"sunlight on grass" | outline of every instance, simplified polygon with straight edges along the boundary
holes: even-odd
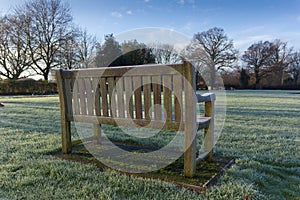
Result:
[[[5,102],[5,107],[0,109],[0,199],[108,199],[243,199],[248,195],[253,199],[295,199],[300,196],[299,188],[300,184],[300,172],[299,168],[300,158],[299,140],[300,129],[299,125],[300,113],[300,95],[289,91],[235,91],[227,93],[227,116],[223,132],[216,146],[216,154],[235,158],[237,163],[225,173],[220,182],[209,190],[205,195],[192,192],[175,186],[169,183],[165,183],[155,180],[137,178],[126,176],[110,170],[101,171],[95,166],[71,162],[52,157],[50,153],[61,148],[59,101],[57,96],[37,97],[26,96],[14,97],[1,97],[1,102]],[[110,127],[105,127],[112,138],[117,138],[117,129]],[[151,142],[160,145],[164,145],[162,134]],[[76,135],[74,127],[72,132]]]

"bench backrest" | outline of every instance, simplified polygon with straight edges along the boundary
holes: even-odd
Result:
[[[57,79],[60,97],[61,109],[64,110],[66,120],[71,121],[92,122],[102,124],[124,125],[141,126],[153,128],[159,128],[175,130],[184,130],[183,123],[186,119],[184,112],[188,112],[188,118],[195,119],[195,105],[196,101],[194,92],[195,88],[194,71],[190,63],[184,62],[183,64],[165,65],[150,65],[132,66],[69,70],[61,70],[57,72]]]
[[[167,65],[150,65],[118,67],[89,69],[67,70],[59,70],[56,72],[57,84],[59,92],[61,114],[62,148],[62,153],[70,153],[72,150],[71,133],[71,121],[93,123],[94,138],[98,141],[101,131],[100,124],[120,125],[184,131],[184,175],[191,177],[195,174],[196,163],[207,157],[211,161],[214,141],[214,104],[215,98],[214,94],[209,93],[202,95],[195,95],[195,73],[194,69],[190,63],[184,62],[183,64]],[[196,133],[199,128],[204,128],[204,138],[203,143],[205,153],[200,154],[196,157]],[[196,118],[196,102],[204,102],[204,118]]]

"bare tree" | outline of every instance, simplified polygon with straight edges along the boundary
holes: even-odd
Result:
[[[83,68],[87,68],[94,67],[95,65],[97,40],[96,37],[89,34],[88,34],[86,30],[78,30],[77,45],[77,46],[79,53],[79,61],[81,66],[79,67]]]
[[[72,31],[73,32],[69,34],[69,37],[62,41],[60,51],[60,59],[59,59],[61,67],[69,69],[76,68],[88,68],[95,67],[96,49],[97,42],[96,37],[93,36],[88,34],[86,30],[81,30],[80,28],[76,28],[74,27]]]
[[[237,59],[237,50],[235,50],[233,45],[233,41],[228,39],[228,38],[225,34],[223,29],[219,28],[213,28],[206,31],[195,34],[193,40],[194,40],[193,49],[196,52],[201,52],[198,54],[199,62],[203,62],[206,66],[208,70],[210,75],[210,80],[209,78],[211,88],[213,89],[215,85],[216,77],[216,73],[227,68],[232,68],[234,63]]]
[[[203,48],[199,48],[198,42],[192,41],[191,42],[181,53],[181,55],[193,63],[193,64],[196,69],[196,82],[197,86],[200,85],[207,85],[210,80],[210,68],[207,66],[212,66],[211,59],[210,59],[208,54],[207,53]]]
[[[249,71],[254,72],[255,78],[255,88],[258,88],[261,80],[268,72],[267,68],[270,62],[271,56],[271,52],[272,43],[271,43],[267,41],[264,42],[260,41],[260,42],[252,44],[244,53],[241,59],[247,64],[247,69],[249,69]]]
[[[175,50],[174,46],[169,44],[164,44],[154,43],[150,45],[149,45],[151,52],[155,58],[155,62],[159,64],[173,64],[177,63],[182,62],[182,59],[179,53]]]
[[[61,41],[60,45],[59,54],[59,64],[60,68],[72,69],[73,68],[79,68],[79,57],[78,40],[77,42],[78,32],[77,34],[76,30],[73,30],[72,34],[70,33],[68,38],[65,38],[65,40]]]
[[[1,67],[0,70],[0,74],[6,78],[15,80],[21,78],[29,76],[28,70],[31,66],[32,62],[29,52],[30,51],[28,42],[28,38],[26,34],[23,30],[26,22],[23,16],[15,15],[10,15],[2,18],[0,22],[0,63]]]
[[[272,46],[270,50],[271,56],[270,65],[270,69],[274,76],[272,77],[276,80],[278,80],[277,86],[278,85],[282,85],[284,84],[284,80],[288,67],[292,62],[292,53],[293,49],[288,47],[286,42],[283,42],[278,39],[273,42],[272,41]]]
[[[289,72],[292,77],[293,80],[295,85],[297,85],[299,79],[300,73],[300,52],[298,51],[299,52],[294,52],[292,55],[292,61],[290,65],[289,66],[288,72]]]
[[[32,59],[34,65],[33,70],[38,74],[43,76],[45,80],[48,80],[48,77],[50,70],[56,67],[59,67],[60,62],[59,61],[60,56],[59,51],[70,37],[72,33],[71,26],[72,17],[70,13],[70,9],[68,5],[62,4],[61,0],[32,0],[34,1],[29,1],[25,4],[24,8],[20,8],[16,11],[19,13],[24,13],[27,17],[27,21],[28,23],[24,30],[30,37],[30,47]]]

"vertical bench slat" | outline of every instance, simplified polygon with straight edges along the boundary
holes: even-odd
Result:
[[[108,77],[107,79],[108,87],[109,105],[109,111],[110,117],[116,117],[116,105],[115,88],[115,82],[114,77]]]
[[[65,90],[66,95],[67,111],[66,110],[67,115],[71,116],[73,115],[72,110],[72,91],[71,87],[74,87],[72,86],[71,85],[72,82],[71,79],[65,79],[65,88],[66,92]]]
[[[99,78],[95,77],[93,77],[92,80],[92,103],[95,111],[95,115],[97,116],[101,116],[100,99],[100,91]],[[101,133],[101,124],[97,123],[94,123],[93,126],[93,134],[94,138],[93,140],[96,144],[100,143]]]
[[[73,100],[74,106],[73,113],[76,115],[80,114],[79,101],[79,94],[78,96],[79,91],[78,84],[78,80],[75,80],[73,86],[74,84],[73,89]]]
[[[106,79],[105,77],[101,77],[100,80],[100,92],[102,103],[101,101],[103,115],[104,117],[108,117],[108,107],[107,92]]]
[[[132,82],[131,77],[125,77],[124,80],[126,100],[126,118],[133,118],[133,107],[132,90]]]
[[[161,76],[153,76],[152,79],[153,94],[154,106],[154,119],[157,120],[161,120],[162,118],[161,100]]]
[[[151,107],[151,84],[150,86],[151,81],[151,77],[149,76],[144,76],[142,77],[143,85],[143,89],[144,105],[144,119],[148,120],[152,119],[151,118],[152,113],[150,109]]]
[[[94,108],[94,104],[93,101],[95,97],[94,94],[94,92],[92,92],[92,85],[91,81],[92,82],[90,78],[86,78],[85,80],[84,78],[85,88],[86,89],[87,107],[88,115],[91,116],[95,113],[93,113]]]
[[[165,110],[164,116],[164,120],[168,121],[168,122],[172,121],[172,98],[171,94],[172,86],[172,77],[169,75],[165,75],[161,78],[163,78],[163,89],[164,107],[164,112]]]
[[[99,79],[95,77],[93,77],[92,82],[92,87],[94,95],[93,101],[95,110],[95,115],[97,116],[101,116],[100,105],[100,94]]]
[[[85,94],[86,92],[84,84],[84,79],[79,79],[78,82],[78,87],[80,96],[79,100],[80,98],[79,102],[80,100],[80,111],[81,115],[85,115],[87,114],[86,105],[86,99]]]
[[[182,121],[182,108],[183,110],[182,95],[183,87],[182,80],[182,76],[180,75],[174,75],[173,78],[173,82],[174,100],[174,105],[175,121],[178,122]]]
[[[117,95],[118,111],[118,117],[123,118],[125,117],[124,112],[124,92],[123,94],[124,88],[123,77],[116,77],[116,83]]]
[[[139,76],[134,76],[133,79],[133,88],[135,89],[134,92],[134,97],[135,105],[134,103],[135,109],[135,118],[138,119],[142,119],[142,106],[141,89],[141,77]]]
[[[68,79],[70,82],[70,86],[71,90],[70,93],[71,97],[72,107],[69,114],[71,115],[75,114],[75,107],[74,102],[75,104],[74,99],[74,93],[77,88],[75,85],[75,79],[70,79],[72,78]]]

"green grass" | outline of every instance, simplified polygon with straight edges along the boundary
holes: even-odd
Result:
[[[52,157],[50,153],[61,147],[59,105],[57,96],[39,97],[24,96],[20,97],[1,97],[0,101],[5,102],[5,107],[0,108],[0,199],[244,199],[245,195],[250,195],[250,199],[300,199],[300,157],[299,153],[300,133],[299,121],[300,117],[300,95],[292,91],[236,91],[227,93],[227,116],[223,132],[216,146],[216,154],[236,158],[236,164],[224,174],[218,184],[210,189],[205,195],[192,192],[161,181],[137,178],[126,176],[110,170],[101,171],[96,166],[67,161]]]

